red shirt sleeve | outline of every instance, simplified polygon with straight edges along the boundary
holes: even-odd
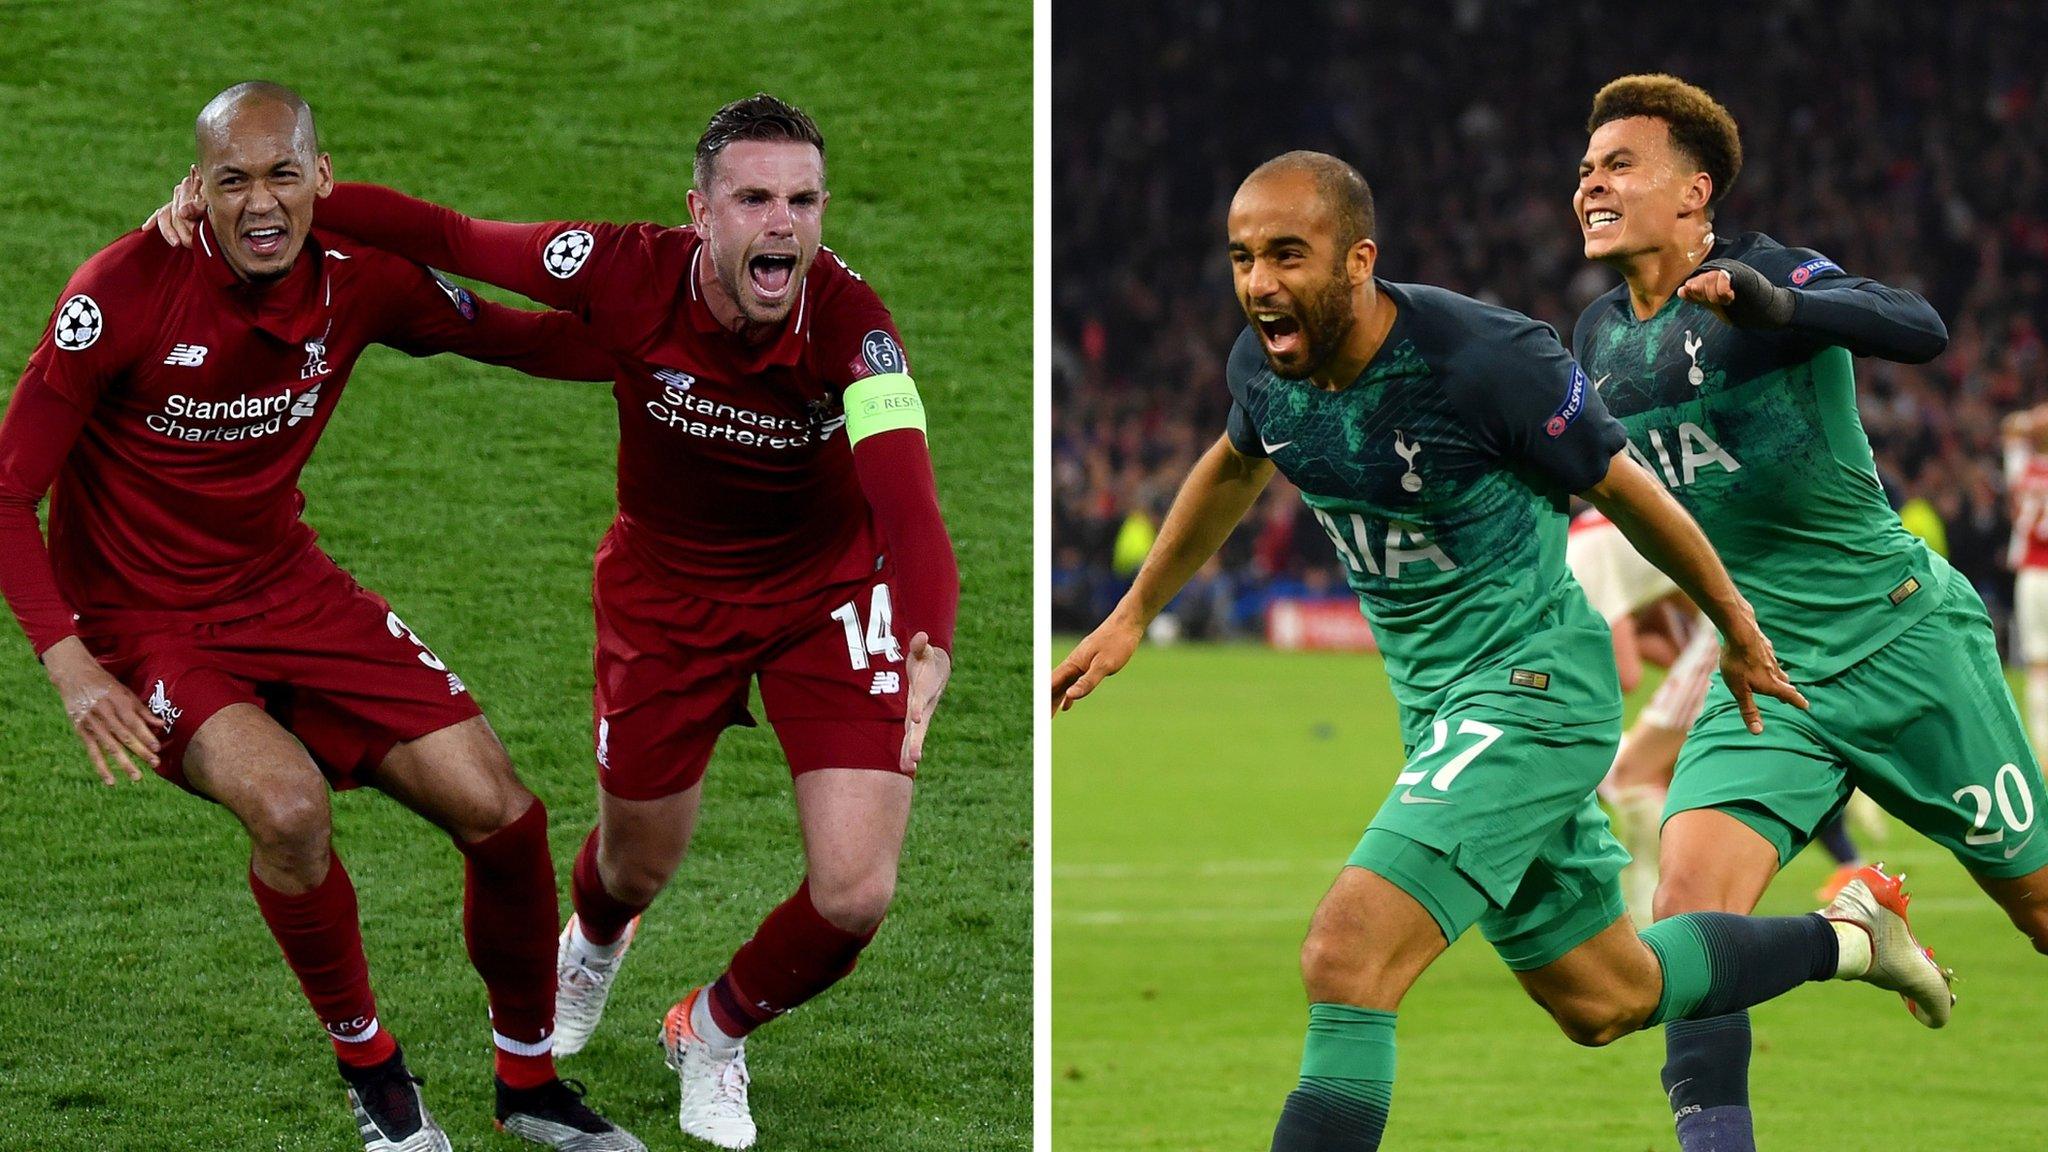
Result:
[[[136,347],[146,339],[122,293],[89,275],[89,269],[74,277],[13,393],[0,426],[0,589],[37,655],[75,633],[73,609],[61,595],[36,510],[70,454],[103,388],[126,369]]]
[[[951,652],[959,598],[959,577],[956,559],[939,505],[926,435],[917,429],[898,429],[867,436],[852,449],[859,483],[885,539],[895,574],[894,631],[906,642],[922,630],[933,645]],[[874,291],[828,249],[817,257],[831,279],[816,331],[816,342],[826,380],[840,388],[871,375],[909,372],[909,365],[890,315]]]
[[[661,229],[654,225],[572,221],[512,223],[476,219],[375,184],[337,183],[332,193],[317,204],[317,225],[431,267],[517,292],[552,308],[565,310],[592,324],[594,337],[610,348],[627,347],[645,333],[612,331],[612,327],[643,297],[654,261],[652,248]]]
[[[572,314],[558,311],[532,311],[506,307],[486,300],[410,261],[380,260],[377,265],[386,282],[381,294],[391,305],[386,314],[389,325],[379,340],[416,357],[450,352],[482,362],[509,367],[541,378],[607,382],[614,377],[614,360],[594,342],[586,326]]]

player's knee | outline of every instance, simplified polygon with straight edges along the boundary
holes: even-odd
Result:
[[[275,868],[295,872],[310,868],[324,868],[329,848],[330,815],[325,793],[312,790],[287,789],[265,794],[243,817],[256,850]]]
[[[1577,998],[1566,1002],[1549,1005],[1552,1016],[1567,1038],[1576,1044],[1587,1047],[1604,1047],[1638,1030],[1643,1016],[1632,1007],[1617,1000]]]
[[[614,858],[606,854],[601,844],[599,869],[604,888],[608,894],[625,903],[641,905],[651,904],[659,895],[674,872],[675,865],[663,866],[661,862],[625,855]]]
[[[1732,910],[1725,895],[1695,869],[1675,868],[1666,865],[1660,873],[1658,886],[1653,899],[1653,915],[1656,921],[1691,912]]]
[[[1385,993],[1390,959],[1369,934],[1363,938],[1324,929],[1320,925],[1312,927],[1302,946],[1300,959],[1303,982],[1311,1001],[1360,1004],[1377,1003]]]
[[[882,871],[846,880],[820,882],[820,877],[812,876],[810,891],[812,903],[822,918],[844,931],[859,935],[873,932],[880,926],[892,903],[896,880],[893,870]]]

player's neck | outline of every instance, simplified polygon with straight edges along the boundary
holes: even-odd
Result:
[[[733,295],[717,275],[709,259],[699,261],[697,276],[699,289],[707,308],[718,325],[748,344],[763,343],[772,337],[781,324],[763,324],[748,320]]]
[[[1382,347],[1397,314],[1397,307],[1392,299],[1378,288],[1376,280],[1368,279],[1363,288],[1363,297],[1358,304],[1357,319],[1341,348],[1322,369],[1310,376],[1310,383],[1326,391],[1338,391],[1348,387],[1357,380]]]
[[[1710,255],[1716,237],[1710,230],[1689,241],[1675,241],[1670,244],[1624,257],[1613,265],[1623,276],[1627,284],[1632,309],[1637,320],[1647,320],[1661,310],[1679,288]]]

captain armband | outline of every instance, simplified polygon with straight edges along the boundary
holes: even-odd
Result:
[[[914,383],[906,373],[890,373],[863,378],[848,386],[843,393],[842,404],[846,417],[845,427],[851,447],[870,435],[905,428],[914,428],[922,434],[926,432],[925,410]]]

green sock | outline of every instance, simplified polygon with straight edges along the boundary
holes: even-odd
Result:
[[[1288,1097],[1273,1138],[1272,1152],[1377,1152],[1388,1116],[1395,1070],[1395,1013],[1336,1004],[1313,1004],[1298,1086]]]
[[[1754,917],[1712,912],[1682,914],[1656,923],[1639,934],[1657,957],[1664,976],[1658,1005],[1644,1027],[1656,1026],[1669,1020],[1707,1018],[1740,1011],[1773,998],[1804,982],[1830,978],[1838,961],[1834,929],[1820,916]]]

